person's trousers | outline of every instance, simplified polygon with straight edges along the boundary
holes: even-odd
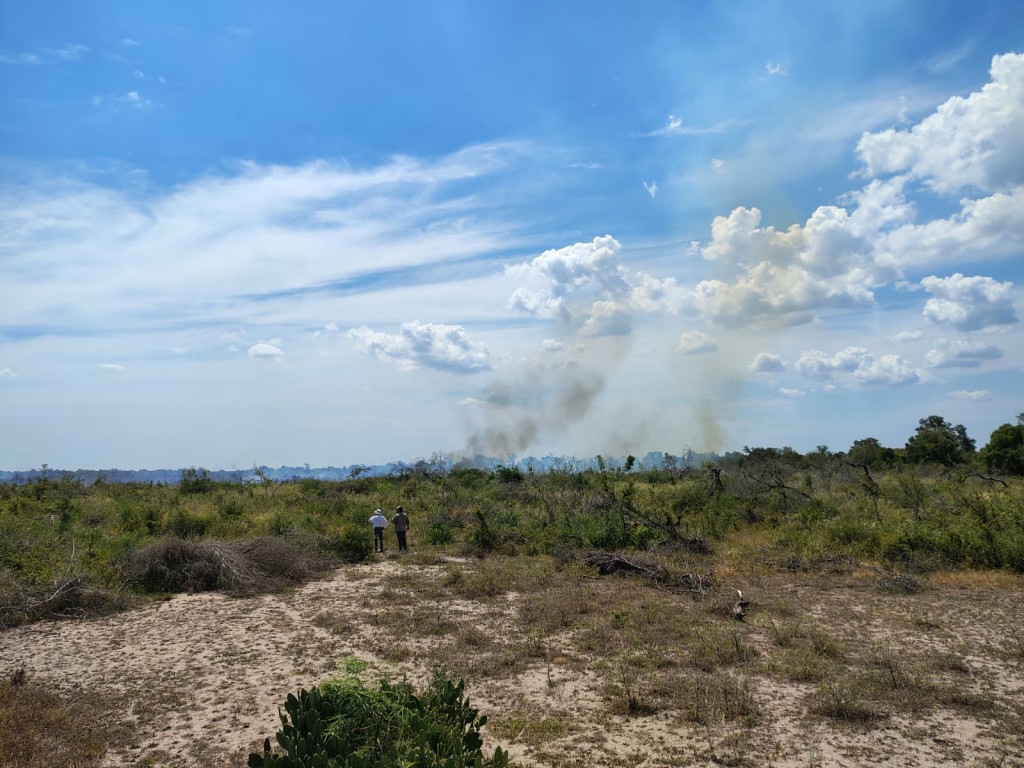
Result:
[[[397,538],[398,544],[398,548],[401,552],[407,550],[407,531],[396,531]]]
[[[383,543],[383,538],[384,528],[380,528],[374,527],[374,541],[375,551],[384,552]]]

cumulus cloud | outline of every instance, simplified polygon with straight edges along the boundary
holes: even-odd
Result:
[[[687,355],[712,352],[718,349],[717,342],[711,337],[699,331],[693,330],[682,333],[676,348],[677,352]]]
[[[719,269],[716,278],[697,283],[687,299],[706,320],[726,327],[769,322],[789,327],[812,321],[828,310],[872,306],[877,287],[903,279],[905,270],[947,264],[1015,257],[1024,249],[1024,55],[1010,54],[993,60],[992,81],[967,98],[952,98],[914,126],[862,135],[858,148],[868,180],[862,188],[839,197],[840,205],[819,207],[806,222],[780,229],[762,224],[758,208],[739,207],[711,222],[711,239],[699,252]],[[992,283],[954,284],[930,283],[940,293],[928,305],[925,317],[965,331],[1017,320],[1004,288]],[[960,199],[958,210],[948,216],[921,220],[908,192],[919,182],[941,194],[980,189],[985,195]],[[670,122],[670,130],[681,131],[683,125]]]
[[[957,390],[949,393],[950,397],[955,399],[973,401],[989,400],[993,398],[991,394],[988,390]]]
[[[336,336],[339,332],[339,328],[336,323],[332,322],[325,325],[324,327],[313,332],[313,337],[329,337]]]
[[[401,371],[423,367],[452,373],[469,374],[492,369],[491,355],[486,346],[474,343],[462,326],[427,323],[412,321],[403,324],[397,334],[387,334],[374,331],[366,326],[349,330],[346,335],[359,348],[366,353],[379,359],[392,361]]]
[[[628,286],[620,259],[621,244],[609,234],[588,242],[580,242],[562,248],[545,251],[531,261],[507,267],[507,274],[524,280],[528,285],[518,288],[509,299],[509,307],[535,316],[579,322],[592,334],[604,332],[619,333],[629,331]]]
[[[620,300],[609,299],[594,301],[590,308],[589,313],[581,328],[581,334],[592,336],[615,335],[626,335],[632,331],[632,313],[629,304]]]
[[[958,273],[946,278],[932,276],[922,279],[921,284],[933,297],[926,302],[923,312],[925,319],[935,324],[950,326],[961,331],[974,331],[994,326],[1012,324],[1018,321],[1013,305],[1012,282],[998,282],[989,277],[977,276],[967,277]]]
[[[253,359],[279,359],[283,357],[284,353],[280,348],[271,344],[261,342],[250,347],[248,351],[248,356]]]
[[[794,225],[784,231],[761,226],[761,211],[755,208],[736,208],[727,216],[716,217],[713,222],[711,242],[700,250],[705,259],[734,270],[735,278],[730,282],[717,279],[700,282],[693,291],[694,304],[706,318],[723,325],[733,326],[771,317],[791,326],[809,322],[816,311],[826,307],[868,306],[874,302],[872,287],[883,281],[870,257],[870,246],[864,236],[868,233],[861,216],[834,206],[824,206],[817,209],[804,226]]]
[[[778,372],[784,370],[785,366],[783,359],[777,354],[763,352],[757,354],[748,367],[751,372],[761,374]]]
[[[946,218],[938,218],[922,223],[906,222],[888,231],[879,234],[875,243],[876,260],[878,264],[895,269],[920,265],[932,265],[984,258],[1007,257],[1018,254],[1024,245],[1024,187],[1018,187],[1007,192],[998,192],[978,200],[966,198],[960,201],[960,210]],[[909,216],[909,207],[902,212]],[[889,205],[888,211],[898,210]]]
[[[806,394],[804,391],[796,389],[783,387],[779,389],[780,393],[788,397],[802,397]]]
[[[819,350],[809,350],[802,353],[795,367],[796,371],[803,376],[824,381],[840,380],[863,385],[890,386],[912,384],[921,380],[921,374],[907,361],[894,354],[876,356],[864,348],[851,346],[833,355]]]
[[[1002,351],[993,344],[979,341],[971,341],[938,339],[933,349],[926,353],[925,358],[926,363],[932,367],[979,367],[983,361],[997,359],[1002,357]]]
[[[869,175],[907,172],[939,193],[949,193],[968,187],[988,191],[1005,191],[1024,182],[1024,54],[1013,53],[994,57],[990,68],[991,82],[966,98],[955,96],[939,106],[936,112],[908,130],[891,129],[862,136],[857,149]]]

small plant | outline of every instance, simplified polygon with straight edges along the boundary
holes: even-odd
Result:
[[[811,710],[816,713],[832,719],[865,724],[884,718],[885,714],[869,696],[869,688],[862,679],[852,676],[846,676],[826,683],[819,687],[814,695]]]

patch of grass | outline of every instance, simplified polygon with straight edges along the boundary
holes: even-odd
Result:
[[[541,712],[521,709],[516,709],[500,717],[496,717],[489,721],[489,729],[493,735],[502,740],[528,746],[535,749],[578,732],[580,725],[571,718],[548,716]]]
[[[830,719],[849,723],[866,725],[875,723],[886,718],[889,714],[874,697],[875,687],[868,683],[863,675],[847,673],[824,682],[812,695],[808,708],[810,712]]]
[[[113,725],[105,715],[110,702],[91,691],[59,692],[27,676],[23,667],[8,672],[0,682],[0,764],[6,768],[51,768],[58,765],[74,768],[92,768],[99,765],[106,751],[107,742],[122,726]]]
[[[662,684],[671,686],[669,696],[674,709],[680,710],[685,721],[699,725],[712,726],[724,723],[756,724],[762,715],[762,707],[757,697],[755,682],[748,676],[735,674],[728,671],[721,670],[710,673],[696,672],[667,678]]]

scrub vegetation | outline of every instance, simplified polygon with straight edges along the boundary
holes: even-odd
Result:
[[[503,685],[537,672],[552,691],[570,677],[598,692],[604,719],[669,717],[703,735],[700,756],[729,765],[757,764],[758,740],[776,720],[770,690],[798,690],[800,715],[819,725],[876,729],[908,716],[922,723],[942,712],[984,721],[998,743],[1024,712],[978,671],[1021,662],[1023,642],[1015,624],[995,627],[985,648],[965,648],[934,638],[956,635],[940,605],[948,593],[995,588],[1020,596],[1024,563],[1024,479],[1015,473],[1016,428],[1004,424],[997,447],[977,452],[953,426],[930,416],[905,449],[886,449],[868,438],[843,453],[754,447],[702,466],[639,466],[629,458],[618,468],[533,472],[512,466],[486,470],[421,463],[394,475],[333,481],[213,483],[199,470],[186,470],[179,485],[82,484],[71,474],[0,487],[0,626],[7,628],[46,618],[96,616],[181,592],[219,591],[238,596],[282,592],[348,564],[387,562],[400,566],[369,603],[312,617],[309,625],[338,642],[382,632],[392,640],[376,650],[388,662],[445,671],[430,686],[467,680],[475,697],[495,702]],[[94,765],[104,750],[125,737],[117,728],[65,727],[90,716],[114,718],[97,697],[91,710],[82,707],[86,692],[59,697],[22,671],[8,670],[0,688],[0,725],[27,716],[17,743],[0,739],[0,765],[43,765],[26,757],[65,731],[76,733],[76,765]],[[534,700],[507,695],[488,728],[490,736],[551,765],[576,765],[568,756],[604,748],[574,716],[538,709]],[[411,512],[410,553],[375,555],[367,519],[374,509],[400,506]],[[389,707],[420,700],[408,686],[374,691],[350,680],[324,688]],[[870,606],[862,615],[828,599],[833,591]]]

